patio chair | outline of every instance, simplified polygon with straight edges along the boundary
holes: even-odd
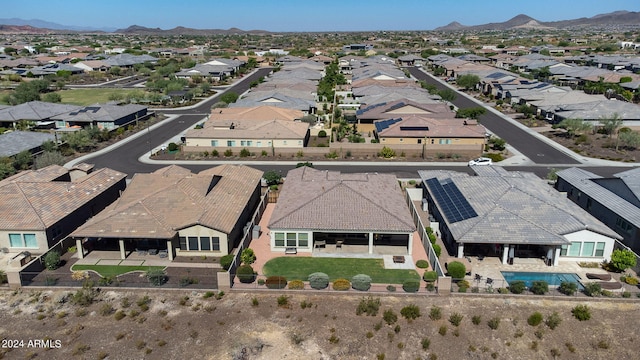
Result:
[[[158,250],[156,249],[149,249],[148,253],[150,254],[148,255],[156,255],[158,254]]]
[[[493,279],[491,278],[486,278],[486,284],[488,285],[492,285],[493,283]]]
[[[475,281],[477,281],[478,282],[482,280],[482,276],[479,274],[475,274]]]
[[[342,248],[342,246],[344,242],[343,240],[337,240],[336,243],[336,249],[340,248],[341,250]]]
[[[146,250],[138,249],[136,247],[136,252],[138,256],[143,256],[147,255],[147,251]]]
[[[316,240],[315,243],[315,248],[324,247],[322,248],[326,247],[326,240]]]
[[[161,258],[167,258],[168,256],[168,250],[161,250],[158,252],[158,256]]]

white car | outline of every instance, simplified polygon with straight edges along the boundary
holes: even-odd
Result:
[[[470,161],[469,161],[468,165],[471,166],[491,165],[492,165],[492,160],[491,158],[481,157],[479,158],[474,159]]]

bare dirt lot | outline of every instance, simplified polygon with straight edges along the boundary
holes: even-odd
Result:
[[[356,315],[356,309],[364,295],[353,291],[343,294],[286,291],[253,293],[231,292],[219,299],[204,296],[205,292],[101,290],[93,304],[84,307],[70,302],[73,291],[25,291],[19,292],[7,291],[0,293],[0,332],[3,339],[0,357],[8,359],[246,359],[583,359],[636,359],[640,350],[640,336],[637,327],[637,314],[640,304],[636,299],[586,301],[575,299],[510,296],[404,296],[400,294],[379,297],[381,304],[376,316]],[[527,319],[538,310],[545,319],[555,311],[562,321],[554,330],[543,322],[536,326],[529,325]],[[588,304],[592,319],[578,322],[570,312],[577,304]],[[421,316],[410,322],[401,315],[402,308],[411,304],[418,305]],[[390,309],[398,316],[389,326],[383,319],[383,312]],[[432,306],[441,307],[442,319],[433,320],[429,317]],[[49,340],[50,349],[35,347],[28,340]],[[449,319],[454,312],[463,316],[459,326],[454,326]],[[498,327],[493,331],[487,324],[493,318],[498,319]],[[150,299],[145,306],[144,295]]]
[[[581,139],[579,137],[569,138],[564,130],[559,129],[557,130],[551,130],[542,134],[569,149],[584,156],[595,158],[617,161],[628,162],[635,162],[640,161],[640,149],[630,149],[619,146],[618,150],[615,149],[615,138],[610,138],[606,135],[600,134],[591,134],[585,138]]]

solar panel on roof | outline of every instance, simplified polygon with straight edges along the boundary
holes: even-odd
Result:
[[[448,219],[449,223],[453,223],[478,216],[476,212],[453,182],[449,179],[445,180],[443,185],[437,178],[433,178],[426,181],[432,195],[438,203],[443,214]]]

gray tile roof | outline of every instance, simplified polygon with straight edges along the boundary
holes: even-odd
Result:
[[[15,155],[25,150],[30,150],[38,147],[45,141],[55,141],[55,136],[50,133],[20,131],[14,131],[0,135],[0,156],[7,157]]]
[[[640,228],[640,208],[606,188],[600,185],[598,181],[606,179],[600,176],[579,168],[570,168],[556,172],[558,177],[567,182],[586,195],[634,225],[636,227]],[[619,177],[638,198],[639,193],[640,181],[638,178],[640,177],[640,168],[634,169],[613,175]]]
[[[113,66],[131,66],[137,64],[142,64],[146,62],[150,62],[152,63],[157,61],[158,59],[149,55],[143,55],[121,54],[111,56],[103,61],[107,64]]]
[[[54,116],[81,108],[80,106],[72,105],[59,104],[37,101],[33,101],[1,109],[0,110],[0,121],[8,121],[31,120],[35,121],[48,119]]]
[[[367,174],[363,173],[343,174],[339,172],[318,170],[308,167],[302,167],[288,172],[287,176],[269,224],[269,229],[305,229],[317,231],[408,232],[415,232],[415,227],[402,192],[394,175],[388,174]]]
[[[490,167],[478,171],[478,176],[469,176],[462,173],[454,174],[444,171],[418,171],[423,183],[432,178],[453,182],[479,216],[446,225],[458,243],[495,243],[557,245],[570,243],[563,235],[587,229],[606,236],[619,239],[618,235],[592,216],[568,199],[562,197],[542,180],[534,176],[523,173],[503,173]]]
[[[90,123],[95,122],[114,122],[118,120],[141,111],[147,108],[146,106],[133,104],[120,105],[110,104],[94,104],[52,117],[51,120],[57,120],[73,122],[86,122]]]

